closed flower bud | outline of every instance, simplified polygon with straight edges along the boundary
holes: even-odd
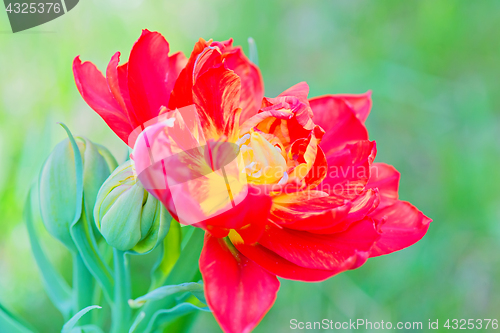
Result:
[[[137,181],[131,161],[126,161],[115,170],[104,183],[99,191],[94,211],[95,223],[108,244],[119,250],[126,251],[131,250],[141,254],[154,249],[156,245],[160,243],[167,234],[171,218],[169,213],[157,199],[145,190],[141,184]]]
[[[65,139],[57,145],[49,156],[41,170],[39,181],[39,191],[41,215],[45,226],[49,233],[70,249],[76,251],[76,248],[72,240],[69,229],[75,218],[77,206],[76,199],[76,173],[74,153],[69,139]],[[114,158],[108,150],[102,146],[93,143],[85,138],[75,137],[82,158],[83,166],[83,184],[84,208],[91,213],[100,187],[117,164]],[[91,219],[93,214],[89,214]]]

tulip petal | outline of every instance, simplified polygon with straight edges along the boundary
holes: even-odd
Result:
[[[314,115],[313,120],[316,124],[322,127],[326,132],[321,145],[327,156],[330,152],[335,151],[343,147],[347,144],[362,140],[368,140],[368,133],[364,125],[356,116],[354,109],[344,100],[333,95],[316,97],[309,100],[310,105]]]
[[[169,44],[162,35],[156,32],[151,32],[144,29],[141,36],[134,45],[131,52],[128,65],[128,86],[131,100],[134,110],[130,117],[135,123],[141,125],[157,116],[162,106],[167,106],[171,92],[169,86],[173,85],[172,80],[169,74],[170,62],[168,54],[169,50]]]
[[[339,197],[351,200],[361,194],[370,177],[370,168],[375,157],[376,153],[376,145],[374,141],[360,141],[354,144],[350,144],[338,151],[327,156],[328,170],[326,177],[317,189]]]
[[[334,270],[325,270],[305,268],[297,265],[287,260],[259,244],[247,244],[241,241],[237,234],[230,232],[230,238],[235,247],[245,256],[270,272],[280,277],[288,279],[309,282],[315,282],[322,281],[350,267],[349,265],[345,265],[345,268]],[[350,264],[355,262],[351,260]]]
[[[195,103],[199,108],[200,120],[204,129],[208,131],[212,128],[219,132],[224,132],[228,120],[239,106],[240,93],[241,89],[241,83],[239,78],[234,72],[227,69],[222,66],[207,70],[203,75],[201,75],[198,79],[193,87],[193,98]],[[232,133],[223,133],[229,136]]]
[[[371,251],[370,256],[373,257],[391,253],[403,249],[412,245],[419,241],[427,232],[431,219],[427,217],[409,202],[402,201],[398,201],[394,204],[377,210],[369,216],[382,222],[381,229],[382,233],[380,238],[375,244]]]
[[[76,84],[79,91],[83,98],[90,107],[101,116],[106,123],[124,142],[128,143],[128,137],[133,129],[129,122],[127,113],[116,100],[109,88],[106,80],[101,72],[97,69],[95,65],[90,62],[86,62],[82,63],[79,57],[76,57],[73,63],[73,70]]]
[[[380,204],[378,208],[381,208],[392,204],[396,202],[398,198],[398,190],[400,177],[400,173],[392,166],[387,164],[381,163],[373,163],[371,167],[371,171],[370,178],[365,188],[378,188],[380,195]]]
[[[336,95],[337,98],[340,98],[347,102],[348,105],[353,109],[355,113],[357,118],[363,123],[365,122],[371,110],[372,104],[371,96],[372,92],[370,91],[363,94],[348,94]]]
[[[230,40],[228,45],[223,50],[223,57],[227,68],[234,71],[241,78],[241,91],[240,106],[242,109],[242,114],[239,122],[242,123],[247,119],[256,114],[260,107],[264,93],[264,83],[259,68],[248,59],[244,54],[241,47],[232,47],[232,40]]]
[[[270,224],[266,227],[266,231],[259,240],[259,243],[268,249],[276,253],[285,259],[295,264],[303,267],[315,269],[334,270],[344,266],[347,261],[354,260],[353,257],[356,257],[357,267],[366,261],[370,250],[374,243],[380,236],[376,228],[374,221],[370,218],[366,218],[352,225],[349,229],[341,233],[326,235],[313,234],[308,232],[291,230]]]
[[[233,245],[220,238],[216,238],[207,233],[199,264],[205,287],[205,294],[207,302],[214,315],[225,333],[248,333],[255,327],[274,303],[279,286],[279,282],[275,275],[268,272],[236,250]]]

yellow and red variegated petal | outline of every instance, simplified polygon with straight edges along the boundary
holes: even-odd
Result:
[[[299,266],[285,259],[277,254],[257,243],[251,244],[242,241],[240,237],[232,231],[229,236],[231,241],[238,251],[257,264],[271,273],[283,278],[300,281],[311,282],[315,282],[322,281],[336,274],[355,266],[356,257],[353,256],[351,260],[347,260],[345,263],[334,270],[330,270],[312,269]]]
[[[195,224],[194,225],[210,232],[215,228],[215,232],[221,232],[221,230],[216,228],[230,229],[245,229],[251,226],[252,228],[247,236],[253,240],[258,238],[266,224],[270,213],[272,202],[271,198],[260,190],[258,186],[249,185],[247,194],[243,200],[232,208],[218,215]]]
[[[432,220],[426,216],[410,203],[403,201],[397,201],[394,204],[377,210],[373,213],[369,215],[380,222],[382,234],[380,238],[372,249],[370,256],[373,257],[391,253],[403,249],[412,245],[419,241],[425,235]]]
[[[288,165],[293,166],[293,170],[289,174],[289,179],[297,178],[303,180],[309,189],[318,185],[326,176],[328,167],[325,155],[322,150],[318,145],[323,134],[324,134],[319,126],[316,126],[308,138],[300,139],[296,140],[291,146],[288,152]]]
[[[368,133],[364,125],[357,117],[353,109],[345,100],[336,98],[330,94],[330,96],[316,97],[309,100],[310,105],[314,115],[313,118],[314,123],[322,127],[326,132],[321,145],[327,156],[332,152],[336,151],[342,148],[347,144],[362,140],[368,140]]]
[[[371,167],[371,173],[370,178],[366,186],[368,188],[378,188],[380,195],[380,203],[379,208],[383,208],[396,202],[398,198],[398,190],[399,184],[400,174],[393,166],[383,163],[373,163]]]
[[[200,40],[196,43],[192,52],[185,66],[181,71],[178,76],[171,94],[168,108],[173,109],[188,106],[193,104],[193,86],[198,77],[214,66],[219,66],[222,62],[222,54],[220,48],[216,46],[219,43],[213,43],[212,40],[206,41],[201,37]]]
[[[355,260],[357,266],[361,265],[367,260],[370,250],[375,242],[381,237],[374,220],[370,218],[366,218],[353,224],[345,231],[340,233],[325,235],[315,234],[303,231],[297,231],[279,227],[269,223],[264,233],[259,240],[259,244],[276,253],[285,259],[299,266],[314,269],[335,270],[345,266],[348,261]]]
[[[228,241],[206,234],[204,245],[199,262],[200,269],[204,283],[206,300],[216,319],[225,333],[248,333],[257,325],[274,303],[280,283],[274,274],[272,274],[244,256]]]
[[[377,190],[369,189],[363,191],[358,197],[353,200],[348,202],[349,208],[347,213],[342,220],[338,220],[334,221],[330,227],[319,229],[312,230],[308,230],[313,233],[324,234],[331,234],[345,231],[352,224],[364,218],[376,209],[379,203],[379,195]]]
[[[75,57],[73,64],[73,69],[75,81],[78,89],[85,102],[96,112],[97,112],[110,128],[126,143],[128,143],[128,138],[133,129],[129,121],[127,110],[122,108],[120,104],[115,98],[108,85],[108,83],[102,73],[96,67],[93,63],[89,62],[82,63],[79,57]]]
[[[336,214],[340,214],[339,218],[343,217],[342,214],[347,214],[350,208],[351,207],[344,207],[346,203],[343,199],[330,196],[326,193],[321,191],[309,190],[282,194],[282,195],[273,198],[273,204],[271,208],[271,215],[270,219],[274,222],[282,225],[317,215],[321,215],[330,210],[336,208],[343,207],[342,210],[335,211]]]
[[[158,116],[161,107],[168,105],[172,84],[176,78],[170,76],[169,44],[162,35],[156,32],[151,32],[144,29],[141,36],[134,45],[131,51],[128,64],[128,86],[131,102],[133,106],[133,114],[130,118],[137,124],[142,124]]]
[[[372,102],[371,97],[372,92],[370,91],[363,94],[350,94],[332,95],[336,98],[346,101],[349,106],[353,109],[355,113],[357,118],[363,123],[365,122],[370,112],[372,106]]]
[[[348,200],[352,200],[361,194],[370,177],[370,168],[375,157],[376,153],[376,145],[374,141],[360,141],[354,144],[350,144],[338,151],[327,156],[328,170],[326,177],[320,185],[315,189],[329,193],[331,195],[340,197]]]
[[[241,88],[240,78],[233,71],[226,69],[222,64],[218,67],[211,68],[199,77],[193,87],[193,100],[198,109],[201,123],[206,131],[213,127],[219,133],[229,134],[224,132],[226,128],[226,124],[233,114],[238,111]],[[211,135],[206,136],[211,138]]]
[[[259,68],[250,61],[244,54],[241,47],[229,47],[223,50],[223,56],[226,67],[234,71],[241,78],[241,91],[240,106],[242,109],[242,114],[240,120],[241,123],[256,114],[260,107],[264,96],[264,83]]]

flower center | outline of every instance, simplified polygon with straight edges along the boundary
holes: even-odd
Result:
[[[250,132],[242,136],[237,142],[243,157],[247,178],[250,183],[261,184],[284,184],[288,181],[287,164],[282,150],[278,145],[274,145],[266,139],[265,134],[252,130]]]

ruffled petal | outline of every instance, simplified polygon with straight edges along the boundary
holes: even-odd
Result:
[[[327,156],[331,152],[335,151],[342,148],[349,143],[353,143],[360,140],[368,140],[368,133],[365,127],[362,123],[356,116],[354,109],[344,100],[333,95],[316,97],[309,100],[310,105],[314,115],[313,118],[314,123],[322,127],[326,132],[321,145]]]
[[[328,193],[331,195],[338,196],[346,199],[351,200],[361,194],[370,177],[370,168],[375,157],[376,153],[376,145],[374,141],[360,141],[354,144],[350,144],[338,151],[327,156],[328,170],[326,177],[317,189]]]
[[[354,265],[355,261],[353,256],[353,260],[347,261],[345,267],[340,267],[336,270],[325,270],[305,268],[297,265],[287,260],[259,244],[248,244],[242,241],[240,237],[234,232],[230,232],[229,237],[237,250],[251,260],[271,273],[283,278],[294,280],[309,282],[315,282],[322,281],[342,271],[349,269]]]
[[[427,232],[431,219],[427,217],[415,207],[408,202],[398,201],[394,204],[377,210],[369,216],[380,221],[382,234],[380,238],[375,244],[371,251],[370,256],[373,257],[391,253],[403,249],[412,245],[419,241]]]
[[[88,105],[103,118],[106,123],[124,142],[128,143],[128,137],[133,129],[129,121],[126,110],[121,107],[119,102],[115,98],[108,85],[108,83],[102,73],[96,67],[93,63],[89,62],[82,63],[79,57],[75,57],[73,64],[73,71],[77,87],[81,95]]]
[[[363,124],[365,122],[371,110],[372,104],[371,96],[372,92],[369,91],[363,94],[347,94],[335,95],[335,97],[343,100],[353,109],[356,116]]]
[[[225,68],[221,66],[209,69],[198,78],[193,88],[193,99],[199,110],[200,119],[207,137],[217,137],[217,133],[222,133],[228,136],[232,136],[233,128],[227,128],[226,124],[233,114],[238,111],[241,87],[241,83],[239,77],[232,71]],[[216,133],[210,132],[215,129]],[[225,133],[227,130],[231,133]]]
[[[347,261],[355,260],[357,263],[356,268],[367,260],[370,250],[374,243],[380,236],[375,224],[371,218],[366,218],[350,226],[350,228],[344,232],[330,235],[322,235],[301,231],[297,231],[279,227],[271,224],[268,225],[265,232],[260,239],[259,243],[268,249],[276,253],[287,260],[299,266],[313,269],[334,270],[344,266]]]
[[[400,173],[392,166],[387,164],[381,163],[373,163],[371,167],[371,173],[370,178],[366,186],[368,188],[378,188],[380,195],[380,204],[378,208],[381,208],[392,204],[396,202],[398,198],[398,190],[400,177]]]
[[[274,303],[280,284],[276,276],[268,272],[236,250],[233,245],[222,239],[206,234],[205,241],[199,263],[205,287],[205,295],[209,306],[224,332],[229,333],[248,333],[257,325]]]
[[[241,47],[226,47],[223,52],[223,57],[227,68],[234,71],[241,78],[241,89],[240,106],[242,109],[242,113],[240,119],[240,123],[255,115],[259,109],[264,95],[264,83],[259,68],[250,61],[244,54]]]
[[[171,87],[176,78],[169,75],[170,61],[168,54],[169,50],[169,44],[162,35],[156,32],[151,32],[144,29],[141,36],[134,45],[131,52],[128,65],[128,85],[131,101],[134,111],[130,118],[137,124],[141,125],[157,116],[162,106],[167,106],[171,92]]]

